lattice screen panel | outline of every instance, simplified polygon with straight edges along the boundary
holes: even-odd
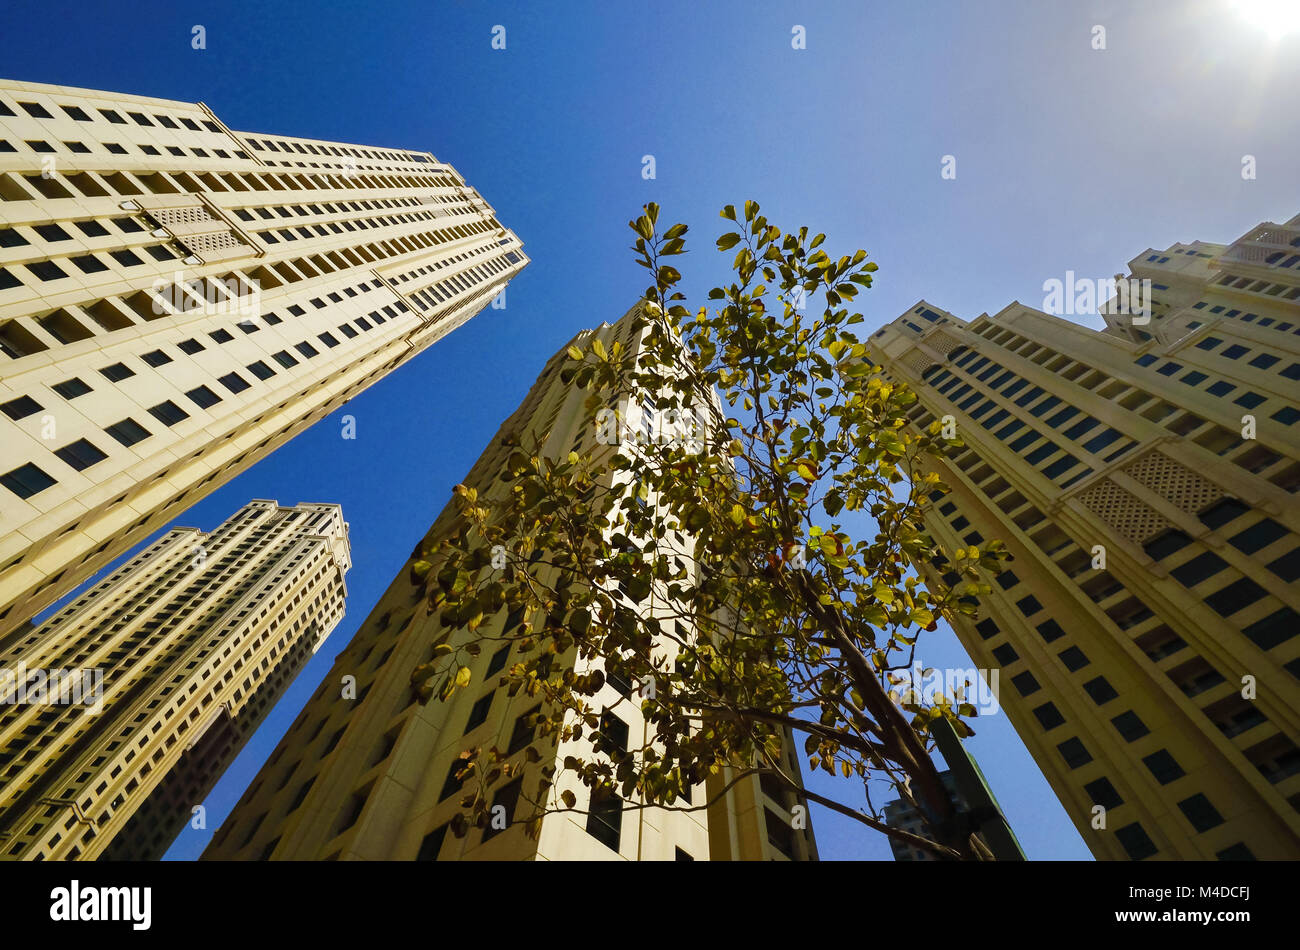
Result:
[[[1120,485],[1109,479],[1103,480],[1080,495],[1079,501],[1123,537],[1139,545],[1172,526],[1168,520]]]
[[[1204,477],[1157,450],[1152,450],[1122,469],[1127,475],[1184,512],[1195,514],[1223,496],[1223,490]]]

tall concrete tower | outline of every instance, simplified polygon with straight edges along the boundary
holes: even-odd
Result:
[[[271,501],[252,501],[211,533],[177,527],[38,627],[14,632],[0,646],[0,859],[156,859],[162,855],[241,747],[343,616],[350,556],[347,527],[337,504],[301,504],[287,509]]]
[[[472,828],[464,839],[448,833],[468,786],[457,776],[459,755],[469,744],[498,746],[511,761],[523,761],[535,749],[537,766],[561,763],[569,753],[592,757],[591,736],[558,742],[536,737],[530,718],[540,702],[499,685],[516,644],[500,638],[522,623],[522,617],[502,611],[474,631],[484,645],[472,668],[473,690],[457,690],[446,702],[418,700],[411,673],[432,657],[431,646],[441,629],[439,613],[428,614],[410,571],[414,556],[402,569],[206,850],[204,858],[460,860],[811,860],[817,855],[806,811],[781,784],[746,775],[724,796],[721,787],[737,775],[730,771],[690,791],[692,802],[714,801],[707,810],[635,809],[616,797],[582,812],[549,813],[534,841],[518,822],[502,830]],[[550,458],[615,449],[599,443],[592,411],[585,407],[586,392],[561,381],[567,346],[551,359],[529,393],[463,481],[486,496],[504,473],[511,449],[501,442],[505,433],[549,435],[539,451]],[[610,675],[593,701],[604,707],[600,731],[626,748],[639,748],[648,729],[634,685]],[[633,311],[616,323],[581,333],[571,342],[587,347],[596,336],[610,349],[616,339],[633,351],[640,344]],[[520,815],[518,779],[496,791],[493,803],[505,806],[509,821]],[[453,503],[442,512],[429,532],[430,540],[455,529],[459,515]],[[652,423],[637,402],[621,407],[630,426],[650,430]],[[782,754],[790,775],[800,774],[793,742],[787,738]],[[576,782],[572,789],[586,810],[588,792]]]
[[[952,427],[966,444],[939,466],[950,495],[934,495],[925,524],[947,550],[1002,538],[1015,557],[974,620],[958,619],[955,632],[979,667],[1001,670],[1002,705],[1095,856],[1116,859],[1300,858],[1300,437],[1300,216],[1283,224],[1263,223],[1228,246],[1196,242],[1138,254],[1116,292],[1070,276],[1048,292],[1061,303],[1101,299],[1106,328],[1098,331],[1020,303],[968,322],[924,301],[872,336],[873,358],[919,393],[911,422]],[[933,570],[958,580],[947,563]]]
[[[482,310],[527,263],[519,241],[452,167],[427,153],[230,130],[206,105],[0,80],[0,635],[15,629],[151,532]]]

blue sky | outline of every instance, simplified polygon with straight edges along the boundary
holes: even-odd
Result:
[[[251,498],[339,502],[350,523],[353,551],[348,614],[209,798],[208,832],[185,831],[169,855],[196,856],[501,422],[517,406],[547,358],[579,329],[621,316],[644,289],[625,224],[647,200],[660,203],[663,219],[691,224],[696,248],[680,265],[694,300],[723,276],[729,259],[713,251],[721,205],[755,198],[775,225],[824,231],[833,254],[865,248],[880,265],[875,287],[858,299],[868,333],[923,297],[965,318],[1042,298],[1045,279],[1113,275],[1142,250],[1184,240],[1228,241],[1263,220],[1285,221],[1300,209],[1299,31],[1280,38],[1240,17],[1232,0],[909,2],[668,2],[645,4],[494,2],[170,2],[134,0],[130,5],[9,0],[0,46],[0,72],[9,78],[205,102],[232,128],[431,151],[457,168],[522,239],[533,262],[509,288],[505,311],[489,310],[179,517],[175,523],[210,529]],[[971,745],[1030,858],[1085,858],[1088,852],[1005,718],[983,720]],[[812,817],[823,858],[889,858],[884,838],[818,809]],[[927,666],[967,664],[947,631],[926,654]],[[357,419],[357,440],[340,439],[342,412]],[[492,27],[506,27],[506,50],[491,49]],[[195,24],[206,28],[207,49],[190,48]],[[1244,155],[1256,156],[1256,180],[1240,176]],[[939,176],[944,155],[956,158],[956,179]],[[1094,25],[1106,27],[1106,50],[1092,49]],[[806,49],[791,48],[794,26],[805,27]],[[641,177],[645,155],[654,156],[655,179]]]

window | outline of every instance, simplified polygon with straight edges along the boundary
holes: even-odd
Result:
[[[1049,619],[1036,627],[1037,631],[1046,643],[1051,643],[1063,636],[1064,632],[1058,622],[1053,619]]]
[[[168,400],[150,408],[149,413],[169,427],[189,418],[189,414],[172,401]]]
[[[468,733],[486,721],[495,693],[488,693],[475,702],[471,709],[465,730]]]
[[[121,362],[100,369],[99,372],[111,382],[117,382],[135,375],[136,374]]]
[[[1148,734],[1149,730],[1137,714],[1130,710],[1115,717],[1110,720],[1125,741],[1131,742]]]
[[[601,717],[599,737],[601,749],[613,748],[621,752],[626,752],[628,748],[629,734],[629,725],[619,717],[607,709]]]
[[[1022,696],[1028,696],[1040,689],[1041,687],[1037,680],[1029,671],[1025,671],[1012,678],[1011,682]]]
[[[486,842],[508,828],[513,822],[515,812],[521,792],[523,779],[522,775],[496,791],[489,812],[488,826],[484,830],[481,841]]]
[[[1181,777],[1185,774],[1183,770],[1167,750],[1163,749],[1146,757],[1142,760],[1152,774],[1161,785],[1165,785]]]
[[[603,799],[591,801],[585,829],[590,835],[614,851],[618,852],[621,836],[621,825],[623,800],[612,792]]]
[[[1184,533],[1175,529],[1170,529],[1145,542],[1143,547],[1147,554],[1155,560],[1159,561],[1185,547],[1192,539]]]
[[[461,789],[468,775],[462,771],[468,764],[466,760],[461,758],[457,758],[452,761],[438,801],[442,802]]]
[[[692,862],[696,859],[680,847],[675,847],[675,856],[674,860],[679,862],[683,861]]]
[[[1063,724],[1066,720],[1054,703],[1048,702],[1032,710],[1045,731],[1049,731]]]
[[[298,365],[298,361],[284,350],[274,353],[273,357],[280,365],[286,369]]]
[[[1091,761],[1092,757],[1080,740],[1076,736],[1057,745],[1058,750],[1063,757],[1067,765],[1072,769],[1077,768]]]
[[[259,379],[264,380],[276,374],[265,362],[259,360],[247,366],[248,370]]]
[[[1016,605],[1026,617],[1032,616],[1042,609],[1041,604],[1034,596],[1030,595],[1017,601]]]
[[[445,823],[424,837],[416,857],[416,861],[436,861],[448,831],[450,823]]]
[[[1178,806],[1188,820],[1198,832],[1204,832],[1223,823],[1223,818],[1203,794],[1198,794],[1179,802]]]
[[[1199,512],[1197,517],[1209,527],[1215,529],[1227,524],[1250,511],[1250,507],[1234,498],[1225,497]]]
[[[163,351],[159,349],[145,354],[140,358],[151,367],[158,367],[174,361]]]
[[[137,443],[150,436],[149,431],[129,417],[111,426],[106,427],[105,431],[121,444],[128,447]]]
[[[70,400],[93,390],[79,378],[75,377],[64,382],[53,385],[52,390],[64,398]]]
[[[515,754],[530,744],[534,740],[536,726],[532,719],[540,711],[540,706],[536,706],[516,719],[507,751],[507,756]]]
[[[1,410],[12,419],[16,421],[42,410],[42,406],[29,396],[22,396],[0,405]]]
[[[206,386],[200,386],[187,392],[186,395],[192,401],[201,408],[207,408],[221,401],[220,397],[215,394],[211,389]]]
[[[232,340],[234,336],[224,329],[219,329],[209,333],[210,338],[219,344],[223,344]]]
[[[1089,664],[1089,660],[1083,652],[1076,646],[1071,646],[1058,655],[1061,660],[1068,670],[1074,672]]]
[[[1084,789],[1095,805],[1100,805],[1104,808],[1111,809],[1123,804],[1123,800],[1116,791],[1111,783],[1104,777],[1085,785]]]
[[[237,394],[252,387],[251,384],[241,377],[236,373],[233,372],[222,377],[217,380],[232,393]]]
[[[66,273],[53,263],[48,261],[38,261],[25,264],[26,268],[43,281],[50,281],[65,277]]]
[[[54,451],[56,455],[75,470],[81,471],[106,458],[107,455],[87,440],[81,439]]]
[[[1227,567],[1227,563],[1212,552],[1206,552],[1169,572],[1180,583],[1189,588],[1193,587]]]
[[[1099,676],[1083,684],[1083,688],[1097,705],[1103,705],[1117,697],[1118,693],[1110,683],[1103,677]]]
[[[975,624],[975,628],[982,638],[986,640],[996,635],[1000,632],[995,622],[991,619],[985,619]]]
[[[90,274],[102,272],[108,270],[108,267],[93,254],[89,254],[69,258],[83,273]]]
[[[1279,357],[1269,354],[1260,354],[1250,361],[1248,365],[1262,369],[1266,369],[1270,368],[1279,361]]]
[[[1001,666],[1006,666],[1017,661],[1019,658],[1017,653],[1011,645],[1007,644],[1003,644],[992,651],[992,654]]]
[[[196,340],[191,338],[179,343],[177,347],[187,354],[192,355],[205,349],[203,345]]]
[[[28,463],[0,476],[0,483],[22,499],[26,499],[55,484],[55,480],[34,464]]]
[[[485,675],[490,677],[504,668],[511,646],[508,644],[494,653],[490,661]]]
[[[1116,831],[1116,836],[1131,860],[1141,860],[1156,854],[1158,850],[1139,823],[1135,822]]]

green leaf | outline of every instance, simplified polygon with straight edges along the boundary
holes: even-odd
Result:
[[[741,237],[738,233],[730,232],[720,236],[717,240],[717,246],[720,251],[726,251],[730,249],[740,242]]]

